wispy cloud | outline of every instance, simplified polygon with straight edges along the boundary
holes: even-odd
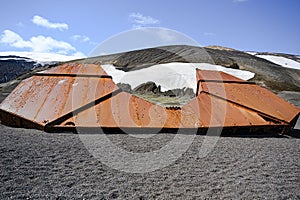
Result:
[[[68,24],[64,23],[56,23],[50,22],[46,19],[40,16],[37,16],[37,15],[33,17],[32,22],[37,25],[40,26],[51,29],[57,29],[61,31],[65,30],[63,29],[68,29]]]
[[[74,41],[82,43],[87,43],[91,45],[95,45],[99,44],[91,40],[88,36],[83,35],[79,35],[77,34],[72,36],[71,35],[71,39]]]
[[[145,16],[140,13],[131,13],[129,16],[129,18],[132,24],[133,24],[133,28],[145,27],[146,26],[158,24],[161,22],[159,20],[154,18],[150,16]]]
[[[5,30],[1,36],[0,39],[0,43],[6,44],[12,47],[19,48],[19,49],[28,48],[35,52],[53,52],[57,53],[68,54],[69,52],[73,52],[73,54],[76,50],[77,49],[70,44],[66,42],[56,40],[50,37],[46,37],[41,35],[32,37],[31,36],[30,40],[24,40],[21,36],[14,32],[10,30]],[[78,53],[80,52],[75,52]]]
[[[90,38],[84,35],[74,35],[70,38],[75,41],[85,42],[89,42],[90,40]]]

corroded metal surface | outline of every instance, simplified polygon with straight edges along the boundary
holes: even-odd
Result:
[[[66,75],[67,71],[63,71],[63,77],[59,74],[56,76],[40,75],[31,77],[21,82],[18,86],[0,105],[1,112],[11,113],[16,117],[24,118],[40,126],[43,126],[63,116],[73,112],[75,110],[102,97],[110,94],[119,89],[118,88],[109,77],[103,78],[94,77],[88,78],[79,76],[75,77]],[[62,69],[61,65],[60,67],[43,72],[46,74],[51,73],[60,73]],[[97,65],[91,65],[92,69],[95,69],[94,74],[96,76],[98,71],[106,74],[100,66],[94,67]],[[2,117],[1,120],[8,123],[9,119]],[[62,65],[68,69],[72,67],[68,65]],[[82,70],[79,65],[76,65],[77,70]],[[92,74],[91,68],[88,72]]]
[[[167,129],[190,128],[203,129],[211,127],[223,127],[227,128],[264,126],[269,127],[283,126],[289,127],[291,122],[299,115],[299,109],[285,101],[269,91],[254,84],[221,72],[201,70],[197,70],[197,96],[184,106],[180,107],[161,107],[134,95],[123,91],[119,88],[99,65],[65,64],[40,73],[23,81],[19,85],[0,105],[0,118],[3,123],[13,126],[41,129],[45,130],[81,127],[90,128],[146,128]]]
[[[245,126],[253,126],[268,125],[272,125],[267,122],[255,112],[246,109],[242,107],[238,107],[233,104],[214,97],[209,95],[210,94],[202,93],[195,98],[190,102],[182,108],[183,116],[187,116],[186,112],[193,113],[192,116],[197,116],[196,122],[198,127],[224,127]],[[188,124],[192,121],[188,119],[183,121],[187,128],[193,124]]]
[[[175,111],[166,109],[162,107],[149,102],[143,99],[125,92],[121,92],[116,94],[112,97],[94,106],[89,108],[83,112],[79,113],[73,117],[63,122],[62,121],[62,125],[70,123],[75,125],[79,127],[101,127],[114,128],[118,127],[131,128],[136,128],[140,127],[149,128],[160,128],[165,127],[174,128],[179,126],[180,122],[180,118],[178,117],[180,110]]]
[[[288,123],[294,119],[299,113],[299,109],[273,93],[268,90],[257,85],[252,83],[247,82],[229,75],[225,76],[224,77],[224,73],[220,72],[220,76],[215,74],[219,72],[212,72],[200,70],[197,70],[198,85],[202,85],[198,87],[201,88],[198,92],[204,92],[213,96],[227,101],[239,107],[242,107],[255,112],[261,115],[279,122],[284,123]],[[218,82],[218,79],[214,79],[217,81],[204,81],[210,79],[213,76],[208,74],[212,74],[216,77],[220,77],[222,82]],[[232,80],[229,79],[232,77]]]

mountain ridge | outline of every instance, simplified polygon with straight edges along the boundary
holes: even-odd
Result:
[[[215,64],[230,68],[245,70],[255,73],[256,75],[252,81],[271,90],[276,92],[281,91],[295,91],[300,92],[300,70],[287,68],[281,66],[267,60],[245,52],[231,49],[227,50],[214,49],[207,47],[199,47],[183,45],[176,45],[172,46],[165,46],[132,51],[127,52],[88,58],[74,62],[77,63],[104,64],[113,64],[115,67],[124,71],[129,71],[136,70],[154,65],[155,64],[161,64],[173,62],[204,63]]]

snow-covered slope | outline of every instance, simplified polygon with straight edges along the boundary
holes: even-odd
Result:
[[[300,61],[299,63],[300,57],[295,56],[293,56],[297,58],[295,59],[289,59],[291,58],[281,56],[275,53],[264,53],[254,52],[250,51],[252,52],[245,52],[247,53],[254,56],[261,58],[262,58],[276,64],[281,66],[283,67],[295,69],[300,70]],[[290,54],[289,56],[291,56]],[[272,55],[273,54],[275,55]]]
[[[126,83],[130,84],[133,89],[139,85],[148,81],[152,81],[161,86],[161,90],[164,91],[180,88],[185,88],[183,87],[192,88],[196,93],[196,68],[206,70],[215,70],[224,72],[245,80],[248,80],[254,77],[254,73],[248,71],[226,68],[218,65],[214,65],[205,63],[180,63],[172,62],[174,63],[162,64],[154,65],[150,67],[138,70],[126,72],[117,69],[112,65],[101,65],[107,73],[112,76],[115,83]]]
[[[0,52],[0,56],[15,56],[29,58],[33,61],[36,62],[43,64],[51,62],[61,62],[73,60],[83,58],[82,56],[70,56],[58,54],[52,53],[46,53],[28,52],[17,52],[9,51],[7,52]]]
[[[283,67],[291,68],[300,70],[300,63],[295,61],[291,59],[286,58],[281,56],[269,55],[261,55],[257,54],[259,55],[254,55],[256,56],[270,61]]]

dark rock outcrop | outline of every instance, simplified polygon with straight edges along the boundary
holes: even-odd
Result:
[[[29,59],[24,57],[12,56],[0,56],[0,83],[8,82],[9,81],[15,78],[24,73],[26,73],[35,68],[41,67],[42,65],[33,61]]]
[[[165,91],[161,91],[161,86],[159,85],[157,86],[154,82],[150,81],[140,85],[133,89],[133,93],[142,95],[151,93],[159,96],[176,97],[184,97],[193,98],[195,95],[193,91],[193,89],[184,87],[185,88],[178,88],[170,90]]]
[[[160,92],[160,88],[159,90],[157,86],[154,82],[149,81],[149,82],[144,83],[140,85],[135,88],[134,88],[133,92],[136,93],[143,94],[153,92],[151,93],[156,93]]]
[[[188,88],[184,87],[185,88],[179,89],[179,88],[171,90],[169,90],[165,92],[163,92],[163,95],[171,97],[188,97],[192,98],[195,97],[195,94],[192,88]]]
[[[124,91],[129,93],[133,93],[131,86],[131,85],[124,83],[116,83],[118,84],[116,85]]]

